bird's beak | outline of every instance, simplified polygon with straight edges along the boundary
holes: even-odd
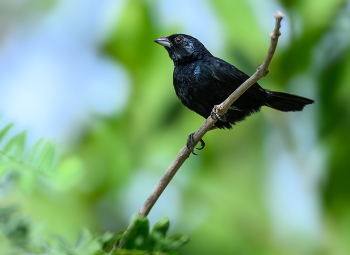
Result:
[[[171,46],[171,44],[168,38],[168,36],[163,36],[165,37],[161,37],[159,38],[154,40],[154,42],[155,42],[163,46],[168,47],[170,48]]]

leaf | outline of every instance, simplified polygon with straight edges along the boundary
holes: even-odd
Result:
[[[28,153],[25,153],[25,147],[27,135],[27,131],[23,131],[11,137],[9,137],[9,141],[3,142],[2,150],[0,152],[0,178],[2,178],[10,172],[12,173],[16,173],[15,183],[12,183],[11,188],[3,189],[2,195],[10,193],[15,187],[24,193],[29,195],[32,190],[33,191],[36,186],[38,178],[38,170],[41,170],[40,174],[46,178],[49,176],[44,173],[53,169],[56,156],[56,147],[54,143],[43,139],[38,140],[29,150]],[[4,137],[9,133],[8,131],[12,128],[13,124],[9,124],[0,130],[0,141],[4,141]]]
[[[38,157],[43,146],[44,140],[43,138],[42,138],[38,140],[34,145],[28,152],[24,160],[30,164],[34,163],[35,161]]]
[[[168,229],[170,224],[169,219],[168,217],[164,217],[156,223],[154,225],[152,229],[150,234],[153,236],[159,236],[159,235],[164,238]]]
[[[67,241],[63,238],[56,236],[56,240],[58,241],[57,246],[58,247],[51,247],[50,252],[50,254],[58,255],[59,254],[63,254],[78,255],[82,254],[87,255],[94,255],[99,252],[101,251],[101,245],[98,241],[97,238],[94,238],[89,230],[85,229],[84,230],[80,232],[79,236],[75,245],[72,245]]]
[[[50,170],[53,166],[55,157],[55,146],[50,142],[46,142],[43,147],[37,159],[35,160],[34,164],[40,169],[42,169],[46,171],[46,172]]]
[[[174,251],[178,249],[182,246],[186,244],[190,241],[189,237],[180,233],[175,233],[165,238],[164,243],[163,250],[166,251]]]
[[[147,245],[147,242],[149,234],[149,222],[147,218],[142,216],[136,215],[133,221],[134,226],[132,230],[129,235],[125,237],[127,241],[126,246],[127,249],[146,249]]]
[[[109,232],[106,232],[99,237],[99,241],[102,243],[105,243],[111,240],[114,236],[114,234],[113,233],[108,231]]]
[[[4,127],[0,132],[0,142],[10,129],[14,126],[13,123],[10,123]]]
[[[3,151],[4,154],[12,156],[16,158],[21,158],[24,152],[25,147],[26,135],[26,131],[22,131],[13,137],[6,145]]]
[[[164,217],[156,223],[154,225],[151,231],[149,241],[149,247],[154,247],[149,249],[151,250],[154,251],[162,251],[162,248],[164,240],[170,224],[169,219],[168,217]]]

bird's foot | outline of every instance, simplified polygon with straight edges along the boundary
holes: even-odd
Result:
[[[223,122],[227,122],[227,120],[225,116],[226,115],[220,116],[218,112],[217,105],[215,105],[212,110],[211,112],[211,116],[214,120],[218,120]]]
[[[197,155],[199,155],[195,153],[193,148],[194,140],[194,133],[191,133],[188,137],[186,145],[189,150],[190,150],[192,154]],[[202,150],[204,148],[205,144],[203,140],[201,138],[200,140],[201,144],[201,148],[197,148],[197,150]]]

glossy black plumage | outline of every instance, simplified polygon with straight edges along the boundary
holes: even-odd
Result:
[[[159,38],[154,41],[165,47],[174,63],[173,83],[177,95],[181,101],[185,106],[199,114],[205,118],[209,117],[214,106],[222,102],[249,77],[234,66],[221,59],[214,57],[196,38],[183,34],[176,34]],[[260,110],[261,106],[267,106],[282,111],[301,111],[305,105],[315,102],[310,99],[285,93],[265,90],[256,83],[235,101],[221,121],[216,122],[215,126],[219,128],[231,128],[231,125],[243,120],[248,116]]]

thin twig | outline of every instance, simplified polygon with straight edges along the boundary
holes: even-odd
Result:
[[[281,21],[283,17],[282,12],[276,12],[274,16],[276,18],[275,29],[270,33],[271,41],[270,46],[266,57],[263,63],[258,68],[256,72],[233,92],[226,100],[219,105],[215,106],[217,112],[221,117],[226,113],[228,109],[241,95],[261,78],[267,75],[269,66],[275,51],[277,45],[278,39],[281,34],[279,30]],[[140,209],[138,215],[146,217],[162,193],[178,170],[190,154],[190,150],[185,146],[180,151],[176,158],[173,161],[164,175],[154,189],[146,201]],[[194,134],[194,140],[193,149],[196,145],[205,134],[217,121],[210,116],[206,120]],[[125,241],[124,237],[132,231],[134,225],[133,221],[124,233],[122,238],[119,243],[118,249],[124,248]],[[114,247],[112,251],[116,248]]]

